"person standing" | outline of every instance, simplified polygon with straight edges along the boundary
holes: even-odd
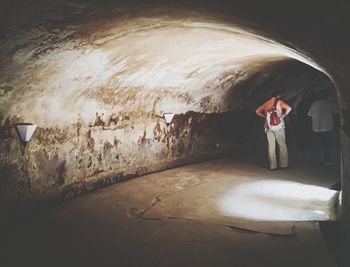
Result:
[[[314,157],[317,162],[328,164],[333,164],[332,155],[332,132],[334,128],[334,115],[338,113],[338,109],[336,103],[332,102],[329,96],[323,96],[323,98],[321,94],[321,98],[313,102],[307,115],[312,118],[312,131],[313,133],[312,138],[313,142]]]
[[[264,127],[267,138],[268,144],[268,161],[270,170],[274,170],[278,168],[278,166],[281,168],[288,168],[288,152],[286,143],[284,118],[291,112],[292,108],[284,101],[279,98],[279,96],[274,96],[256,109],[256,114],[261,117],[265,118],[265,122]],[[279,164],[277,164],[276,153],[276,141],[279,149]]]

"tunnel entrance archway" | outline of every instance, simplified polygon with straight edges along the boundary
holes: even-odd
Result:
[[[271,97],[278,90],[281,98],[291,105],[293,109],[286,121],[287,131],[287,140],[290,152],[291,161],[312,161],[312,149],[313,139],[311,127],[311,117],[307,115],[311,105],[315,100],[318,95],[326,93],[332,97],[334,104],[336,101],[335,90],[334,86],[327,76],[323,73],[305,64],[293,59],[286,59],[278,61],[266,63],[254,72],[245,80],[238,85],[233,87],[227,95],[228,102],[240,103],[235,106],[239,114],[238,118],[232,117],[232,125],[239,125],[239,133],[232,128],[230,134],[235,137],[244,148],[240,153],[244,153],[248,151],[256,153],[265,151],[265,146],[266,139],[262,125],[264,120],[256,116],[255,109]],[[338,135],[339,119],[334,116],[335,123],[333,159],[339,157]]]

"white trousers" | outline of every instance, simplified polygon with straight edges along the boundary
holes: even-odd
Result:
[[[266,132],[268,144],[268,154],[269,168],[271,169],[275,169],[278,167],[276,157],[276,143],[277,141],[279,152],[279,166],[283,168],[288,167],[288,152],[285,140],[285,130],[283,129],[276,131],[272,131],[268,128]]]

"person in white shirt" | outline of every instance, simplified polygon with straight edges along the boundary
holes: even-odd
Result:
[[[332,132],[334,128],[334,115],[338,113],[338,109],[336,103],[332,102],[330,97],[325,95],[323,98],[321,95],[320,99],[313,102],[307,115],[312,118],[313,143],[315,155],[315,159],[324,163],[329,164],[333,163],[332,158]]]

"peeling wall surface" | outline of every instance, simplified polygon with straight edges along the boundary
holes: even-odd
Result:
[[[303,36],[288,41],[276,27],[275,32],[268,33],[243,19],[227,13],[224,1],[221,9],[213,10],[213,15],[208,15],[211,8],[194,4],[167,4],[109,1],[5,1],[0,10],[0,122],[0,196],[4,207],[28,208],[43,205],[48,201],[68,198],[113,182],[194,161],[244,149],[256,139],[254,134],[262,124],[254,115],[254,109],[281,85],[289,102],[297,101],[301,93],[318,86],[332,87],[326,75],[295,60],[302,61],[325,72],[336,80],[342,81],[344,64],[336,54],[334,62],[330,61],[327,47],[323,50],[317,42],[318,30],[312,32],[310,42],[304,42]],[[15,125],[21,122],[33,123],[39,125],[32,139],[25,147],[20,143]],[[176,113],[172,125],[167,127],[162,117],[164,112]],[[299,70],[300,75],[293,77],[283,69],[287,66]],[[237,6],[246,11],[241,2],[237,0]],[[346,106],[346,93],[342,105]],[[298,35],[291,31],[291,38]],[[342,42],[335,38],[334,43]]]

